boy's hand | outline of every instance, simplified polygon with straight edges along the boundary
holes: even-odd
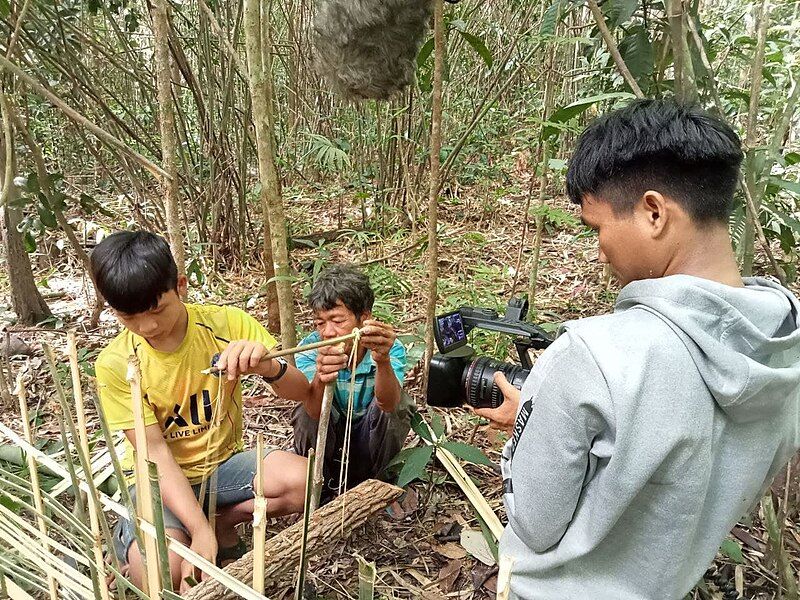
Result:
[[[396,335],[392,325],[370,319],[363,322],[362,333],[359,344],[371,350],[373,360],[376,364],[389,361],[389,353],[396,339]]]
[[[507,381],[503,373],[498,371],[494,375],[494,382],[498,386],[504,397],[503,403],[495,409],[486,408],[472,409],[475,414],[489,420],[491,427],[511,433],[515,422],[520,400],[520,391]]]
[[[231,341],[217,360],[216,367],[221,371],[225,371],[229,380],[235,380],[241,375],[254,373],[264,376],[268,376],[277,372],[271,360],[262,363],[261,359],[270,352],[261,342],[246,340]]]
[[[198,554],[213,564],[215,563],[218,548],[216,536],[210,525],[206,522],[205,526],[192,533],[190,549]],[[185,560],[181,562],[181,580],[180,593],[183,594],[190,589],[186,581],[187,577],[191,576],[197,581],[208,578],[206,574],[202,572],[189,562]]]
[[[347,366],[349,357],[344,350],[344,344],[331,345],[318,348],[316,365],[317,369],[317,378],[322,384],[327,384],[337,380],[339,371]]]

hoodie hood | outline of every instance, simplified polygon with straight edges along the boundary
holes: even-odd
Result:
[[[709,390],[720,408],[735,422],[746,422],[766,417],[782,409],[787,401],[796,399],[800,393],[800,302],[793,294],[778,284],[763,278],[744,278],[744,287],[734,287],[687,275],[676,275],[663,278],[634,281],[622,289],[616,305],[616,311],[646,310],[658,316],[670,326],[683,341]]]

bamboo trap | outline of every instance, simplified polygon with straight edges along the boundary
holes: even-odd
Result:
[[[68,355],[74,402],[68,402],[56,368],[56,358],[48,346],[44,352],[53,377],[60,410],[59,425],[63,449],[58,455],[49,455],[40,448],[30,427],[25,386],[20,376],[15,391],[19,399],[22,421],[22,435],[0,422],[0,433],[23,453],[30,481],[0,466],[0,495],[14,504],[14,509],[0,503],[0,597],[27,600],[31,598],[76,598],[82,600],[109,600],[113,597],[124,598],[126,589],[144,600],[160,598],[172,599],[179,597],[171,591],[166,558],[168,551],[174,552],[238,597],[250,600],[264,600],[264,596],[228,574],[164,533],[160,510],[157,473],[144,462],[144,497],[153,485],[156,510],[143,519],[140,512],[132,510],[127,486],[121,485],[118,494],[127,507],[97,488],[113,472],[119,481],[124,481],[115,444],[99,402],[95,400],[105,446],[92,453],[87,433],[86,415],[74,337],[68,336]],[[156,572],[147,575],[153,594],[145,594],[121,575],[119,565],[113,552],[110,566],[103,559],[103,550],[111,538],[107,512],[121,518],[133,517],[144,549],[152,541],[155,546],[149,563]],[[42,489],[38,475],[41,469],[60,481],[48,492]],[[117,578],[117,592],[112,596],[105,583],[106,575]],[[76,492],[73,506],[57,495],[71,489]],[[135,369],[131,376],[135,398],[137,373]],[[138,467],[146,456],[146,451],[138,453]]]

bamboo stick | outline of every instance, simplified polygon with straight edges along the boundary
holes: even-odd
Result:
[[[360,332],[353,331],[352,333],[337,337],[308,344],[275,351],[262,357],[259,362],[265,362],[272,359],[298,353],[306,352],[326,346],[333,345],[345,342],[355,338]],[[203,374],[216,374],[225,372],[213,366],[202,371]]]
[[[158,468],[155,462],[149,461],[147,463],[149,483],[153,505],[154,520],[153,524],[156,531],[160,573],[164,590],[170,592],[174,591],[170,569],[168,551],[166,545],[166,535],[164,523],[163,507],[160,490],[160,486]]]
[[[300,560],[295,595],[295,600],[303,600],[308,556],[308,537],[311,514],[315,509],[313,502],[315,487],[313,483],[313,478],[316,471],[316,458],[314,449],[310,449],[308,457],[308,461],[303,519],[300,543]]]
[[[75,405],[78,432],[80,444],[79,454],[83,455],[81,463],[84,469],[84,475],[87,481],[93,477],[90,464],[91,455],[88,443],[87,428],[83,395],[82,391],[75,339],[75,332],[71,330],[67,335],[67,353],[69,359]],[[98,503],[96,493],[89,493],[88,498],[88,507],[93,553],[100,583],[100,596],[102,600],[110,600],[108,589],[104,582],[105,578],[105,563],[103,557],[103,547],[99,521],[102,514],[102,509]],[[93,479],[90,488],[94,485]]]
[[[135,475],[137,506],[137,515],[149,524],[153,524],[154,520],[152,497],[147,468],[147,463],[149,459],[143,410],[143,401],[141,385],[141,375],[138,358],[132,354],[129,358],[126,378],[131,388],[131,400],[133,411],[136,447],[135,448]],[[143,558],[146,568],[146,583],[145,591],[153,598],[157,598],[161,590],[160,574],[158,564],[158,551],[156,537],[150,534],[144,536]]]
[[[170,551],[175,553],[192,564],[240,597],[246,600],[263,600],[264,597],[245,584],[236,579],[177,540],[167,536],[167,546]],[[0,421],[0,432],[25,450],[34,454],[40,463],[44,464],[60,477],[65,478],[69,477],[67,469],[35,446],[26,442],[21,436],[5,425]],[[100,494],[100,500],[105,508],[126,519],[135,519],[137,515],[128,511],[123,505],[104,494]],[[140,520],[139,525],[142,531],[150,536],[155,536],[155,527],[150,523]],[[88,491],[88,483],[79,480],[78,485],[83,491]]]
[[[312,491],[309,505],[310,507],[310,512],[314,512],[319,506],[324,476],[324,471],[325,453],[327,442],[328,427],[336,383],[335,381],[326,385],[324,390],[320,418],[318,424],[318,429],[315,454],[317,458],[314,467],[312,485]]]
[[[256,439],[257,462],[255,480],[255,496],[253,520],[253,543],[254,565],[252,586],[256,592],[263,594],[265,587],[264,575],[265,567],[265,550],[267,517],[266,519],[267,504],[263,488],[263,433],[259,432]]]
[[[37,516],[36,520],[39,530],[44,538],[48,538],[47,527],[43,518],[44,508],[37,464],[34,456],[28,453],[27,458],[30,480]],[[17,377],[15,393],[18,395],[24,437],[32,445],[33,439],[29,419],[26,391],[21,372]],[[49,572],[47,576],[48,592],[51,600],[58,600],[58,588],[54,577]],[[49,551],[50,545],[45,540],[45,549]]]

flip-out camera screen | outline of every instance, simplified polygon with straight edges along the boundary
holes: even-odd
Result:
[[[441,353],[446,353],[460,347],[465,345],[467,341],[466,333],[460,311],[454,311],[436,317],[436,343]]]

